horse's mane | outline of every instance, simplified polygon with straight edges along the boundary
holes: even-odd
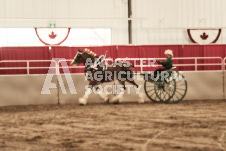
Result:
[[[92,51],[88,50],[90,49],[85,48],[85,50],[83,52],[89,55],[90,56],[91,56],[95,58],[99,57],[100,56],[96,56],[98,55]]]

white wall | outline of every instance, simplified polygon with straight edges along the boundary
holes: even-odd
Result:
[[[111,28],[112,32],[112,44],[127,44],[128,40],[128,34],[127,26],[128,28],[127,20],[119,18],[127,18],[127,1],[123,0],[0,0],[0,28],[18,28],[41,27],[49,27],[49,23],[55,23],[57,27],[85,28]]]
[[[34,27],[49,27],[49,24],[55,22],[57,27],[87,28],[106,27],[112,29],[112,44],[128,44],[128,26],[126,18],[128,17],[127,12],[127,0],[0,0],[0,28],[21,27],[21,28]],[[222,27],[226,28],[226,9],[223,8],[226,6],[226,0],[132,0],[133,13],[132,17],[137,19],[133,20],[133,44],[185,44],[190,43],[186,30],[188,28],[197,28]],[[224,29],[221,34],[218,43],[226,43],[226,29]]]
[[[226,6],[226,0],[133,0],[133,17],[140,18],[147,18],[147,20],[140,21],[136,21],[134,27],[134,43],[141,44],[185,44],[190,43],[187,33],[186,28],[205,28],[222,27],[226,28],[226,20],[224,19],[226,16],[226,9],[223,7]],[[218,43],[226,43],[226,29],[224,29],[221,34]]]

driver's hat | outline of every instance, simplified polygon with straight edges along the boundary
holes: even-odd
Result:
[[[173,56],[173,51],[169,49],[165,50],[164,54],[168,54],[172,56]]]

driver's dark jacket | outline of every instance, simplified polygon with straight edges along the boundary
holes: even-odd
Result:
[[[171,69],[172,67],[173,62],[172,64],[172,58],[170,57],[168,58],[167,58],[165,62],[161,62],[158,64],[160,64],[166,69]]]

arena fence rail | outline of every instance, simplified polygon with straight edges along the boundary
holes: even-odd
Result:
[[[30,70],[33,69],[55,69],[55,73],[56,75],[58,70],[57,61],[53,60],[3,60],[1,61],[0,62],[0,71],[3,70],[22,70],[26,69],[26,74],[29,75],[30,75]],[[3,62],[4,63],[26,63],[26,66],[19,67],[14,65],[5,65],[5,67],[2,67]],[[48,63],[50,64],[46,64],[49,66],[38,66],[34,67],[29,65],[32,63]],[[50,66],[51,63],[55,63],[54,64],[53,66]],[[10,66],[15,66],[13,67],[8,67]],[[4,74],[4,75],[8,75],[6,74],[8,73]],[[2,73],[1,71],[0,73]]]
[[[72,66],[70,65],[71,59],[66,59],[64,60],[58,60],[60,61],[52,60],[4,60],[0,61],[0,65],[4,63],[26,63],[26,66],[18,67],[2,66],[0,67],[0,71],[3,70],[9,70],[7,71],[14,70],[26,70],[26,74],[28,75],[32,74],[30,72],[31,69],[55,69],[55,74],[62,73],[58,70],[65,68],[61,66],[62,62],[65,61],[67,62],[67,67],[71,69],[84,69],[83,65]],[[174,66],[179,67],[194,67],[187,70],[185,69],[181,69],[184,71],[197,71],[210,70],[205,68],[201,69],[198,69],[198,67],[212,66],[219,67],[220,70],[225,70],[225,58],[223,59],[220,57],[182,57],[178,58],[177,57],[173,58],[174,62]],[[134,64],[134,66],[136,69],[135,71],[142,73],[145,72],[149,72],[154,71],[152,70],[160,65],[148,64],[148,62],[152,62],[155,60],[165,60],[165,58],[116,58],[115,60],[111,59],[105,59],[106,62],[127,61],[128,61]],[[48,63],[54,63],[54,65],[46,64],[50,66],[38,66],[34,67],[29,64],[34,63],[41,63],[45,62]],[[84,70],[80,70],[79,72],[72,72],[74,71],[70,72],[74,74],[79,73],[83,73]],[[3,74],[7,75],[7,72]],[[147,69],[145,71],[144,67],[145,68]],[[2,74],[4,73],[0,72]]]

